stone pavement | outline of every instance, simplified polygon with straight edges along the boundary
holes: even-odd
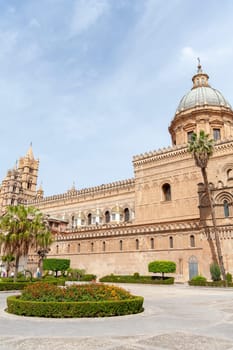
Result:
[[[145,300],[144,304],[145,310],[142,314],[107,318],[81,319],[49,319],[22,317],[8,314],[3,310],[6,306],[5,299],[10,293],[0,292],[0,350],[48,350],[52,349],[61,350],[93,350],[97,349],[116,350],[140,350],[144,349],[171,350],[233,350],[233,289],[190,287],[186,285],[163,286],[133,285],[128,284],[123,286],[134,294],[144,296]]]

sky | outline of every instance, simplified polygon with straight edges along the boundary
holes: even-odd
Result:
[[[197,71],[197,57],[200,57],[203,69],[210,77],[210,85],[222,92],[225,98],[233,105],[233,1],[227,0],[131,0],[0,0],[0,112],[1,116],[0,133],[0,180],[4,178],[8,169],[13,167],[16,160],[25,155],[31,142],[35,158],[40,160],[38,186],[42,183],[45,195],[64,193],[74,185],[80,189],[134,177],[132,160],[133,156],[172,145],[168,128],[181,98],[192,88],[191,78]]]

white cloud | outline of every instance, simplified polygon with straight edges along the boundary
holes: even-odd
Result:
[[[71,35],[77,35],[87,30],[93,25],[94,25],[99,18],[108,10],[108,2],[105,0],[78,0],[75,4],[74,12],[73,17],[71,23]]]

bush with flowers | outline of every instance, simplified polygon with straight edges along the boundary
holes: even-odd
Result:
[[[7,311],[18,315],[48,317],[98,317],[122,315],[138,313],[143,311],[143,298],[139,296],[134,296],[122,288],[114,286],[97,283],[93,283],[82,285],[76,285],[74,284],[63,288],[50,284],[37,282],[25,287],[20,296],[11,296],[7,298]]]

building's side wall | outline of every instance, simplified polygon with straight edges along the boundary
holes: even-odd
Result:
[[[121,236],[117,231],[113,233],[113,237],[108,236],[103,233],[99,234],[95,237],[91,234],[86,233],[60,238],[53,245],[49,257],[70,258],[72,267],[85,269],[89,273],[93,273],[100,277],[110,273],[119,274],[131,274],[138,272],[143,275],[148,275],[148,263],[154,260],[170,260],[176,262],[177,268],[175,276],[177,281],[185,281],[189,279],[189,260],[194,256],[198,263],[198,272],[209,277],[209,266],[212,260],[208,240],[195,228],[190,227],[188,230],[165,232],[143,232],[143,229],[135,228],[134,232],[139,231],[142,233],[133,233]],[[192,234],[195,238],[195,246],[191,247],[190,238]],[[173,248],[170,247],[170,237],[173,237]],[[151,242],[153,238],[153,247]]]

